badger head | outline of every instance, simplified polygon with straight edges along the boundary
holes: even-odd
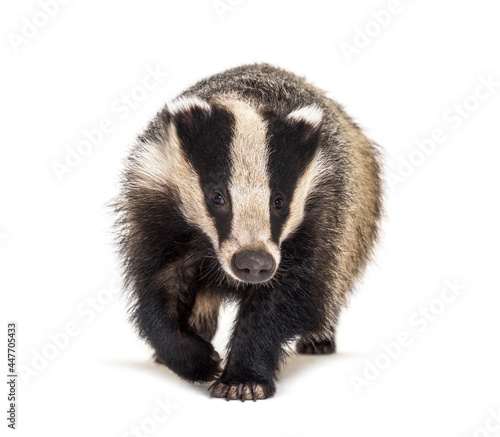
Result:
[[[184,218],[209,237],[224,273],[239,283],[260,283],[268,281],[275,275],[281,260],[280,246],[297,228],[304,218],[307,199],[321,172],[321,159],[318,147],[323,112],[317,105],[305,106],[284,114],[265,109],[259,110],[236,99],[221,99],[208,102],[192,96],[179,98],[167,106],[163,114],[164,139],[144,147],[139,163],[140,181],[151,189],[161,190],[165,183],[175,189]]]

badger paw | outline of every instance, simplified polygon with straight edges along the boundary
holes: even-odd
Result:
[[[217,380],[222,374],[222,369],[220,365],[221,359],[218,353],[214,350],[210,351],[207,346],[208,350],[200,349],[185,349],[182,356],[178,353],[165,357],[168,359],[163,359],[156,354],[153,359],[157,363],[165,365],[175,372],[182,378],[191,382],[200,383]]]
[[[336,350],[335,340],[328,340],[316,341],[305,339],[301,339],[297,344],[296,348],[298,353],[303,354],[333,354]]]
[[[228,401],[231,400],[240,400],[243,402],[246,400],[250,400],[257,401],[257,399],[264,399],[274,396],[274,390],[272,385],[268,384],[252,382],[246,382],[229,384],[219,381],[217,381],[208,388],[211,390],[211,397],[224,398]]]

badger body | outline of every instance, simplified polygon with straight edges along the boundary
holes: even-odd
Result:
[[[258,399],[273,396],[280,367],[290,342],[295,341],[298,353],[330,353],[335,351],[335,325],[355,281],[369,259],[376,236],[381,207],[380,173],[377,149],[337,104],[303,79],[287,71],[263,63],[235,68],[200,81],[162,109],[139,138],[128,159],[121,183],[121,191],[115,203],[119,241],[127,285],[130,291],[131,317],[140,334],[154,349],[156,359],[186,380],[194,382],[213,381],[211,396],[229,399]],[[210,342],[216,331],[220,304],[230,300],[239,304],[224,364]]]

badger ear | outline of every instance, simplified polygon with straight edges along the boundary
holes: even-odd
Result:
[[[196,96],[182,96],[167,104],[168,113],[178,128],[193,129],[201,122],[207,118],[211,111],[211,107],[209,103]]]
[[[321,124],[323,117],[323,110],[316,104],[306,106],[302,107],[293,111],[286,116],[287,120],[295,122],[301,122],[306,124],[310,124],[311,128],[317,129]]]
[[[292,124],[304,140],[310,140],[317,137],[323,120],[323,110],[316,104],[305,106],[293,111],[286,116],[286,121],[290,124]]]

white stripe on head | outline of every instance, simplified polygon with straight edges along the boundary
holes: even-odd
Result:
[[[303,222],[305,215],[305,208],[308,198],[319,182],[321,174],[327,169],[327,164],[325,160],[322,156],[321,150],[318,150],[314,157],[298,180],[292,197],[292,201],[289,207],[289,214],[281,232],[280,239],[280,243],[290,236],[299,226]]]
[[[172,121],[168,127],[165,143],[148,143],[139,149],[137,158],[136,175],[138,176],[137,183],[148,190],[165,191],[165,187],[173,187],[179,197],[181,210],[186,220],[197,227],[210,238],[215,249],[218,249],[218,235],[213,218],[209,215],[205,204],[204,195],[198,174],[183,153],[175,126]],[[197,98],[189,98],[188,102],[185,98],[180,104],[180,99],[176,100],[178,106],[167,105],[177,111],[183,109],[187,111],[195,107],[211,110],[209,104]]]
[[[272,254],[278,266],[280,259],[279,247],[272,241],[270,219],[270,198],[271,194],[268,170],[269,154],[267,132],[267,124],[261,115],[252,107],[240,101],[225,99],[220,102],[229,109],[235,116],[235,125],[231,149],[232,170],[228,188],[230,193],[233,216],[230,235],[222,244],[220,248],[221,261],[226,271],[231,274],[231,259],[236,252],[246,249],[263,249]]]

